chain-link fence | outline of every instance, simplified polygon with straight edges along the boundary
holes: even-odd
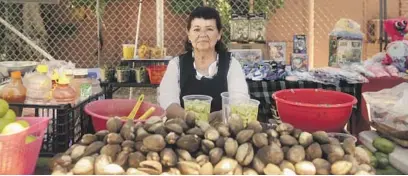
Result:
[[[134,43],[135,39],[136,28],[139,4],[139,0],[99,0],[98,9],[96,0],[56,0],[57,4],[25,3],[9,3],[5,0],[0,0],[0,17],[4,19],[57,59],[73,61],[80,67],[96,67],[100,64],[116,64],[120,61],[122,54],[122,44],[129,43]],[[363,49],[363,58],[368,58],[379,51],[378,40],[369,40],[377,35],[379,27],[375,20],[379,18],[379,2],[371,0],[254,0],[254,13],[267,13],[266,34],[266,41],[286,42],[286,56],[287,62],[293,49],[293,38],[295,34],[305,35],[314,42],[308,53],[313,53],[315,66],[326,66],[328,61],[329,45],[329,34],[336,22],[341,18],[350,18],[361,24],[362,32],[366,34]],[[229,42],[229,21],[232,13],[247,14],[250,8],[250,0],[143,0],[140,27],[139,45],[144,44],[151,46],[156,46],[158,36],[164,36],[164,45],[167,49],[167,55],[174,56],[180,54],[183,50],[183,43],[186,38],[186,20],[191,10],[205,3],[218,9],[222,17],[224,26],[224,42]],[[40,60],[45,58],[37,52],[16,35],[0,24],[0,60]],[[396,17],[401,15],[405,5],[398,0],[388,0],[388,17]],[[159,3],[163,3],[163,30],[160,26],[160,7]],[[100,24],[98,28],[97,11],[100,13]],[[100,29],[101,41],[98,41],[98,29]],[[98,44],[102,46],[98,56]]]

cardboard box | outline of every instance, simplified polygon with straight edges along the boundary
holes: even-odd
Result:
[[[328,65],[332,67],[337,67],[342,64],[345,64],[358,63],[362,62],[362,50],[363,40],[358,38],[345,38],[337,36],[330,36],[329,39],[329,63]]]
[[[228,49],[260,49],[262,52],[262,60],[269,60],[268,50],[268,46],[266,44],[254,43],[241,44],[239,43],[231,43],[228,45]]]

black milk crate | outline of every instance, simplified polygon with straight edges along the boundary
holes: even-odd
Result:
[[[40,156],[45,157],[49,157],[54,155],[58,153],[64,152],[73,144],[78,142],[84,134],[89,133],[95,133],[92,123],[91,118],[84,111],[85,106],[89,103],[97,100],[104,99],[104,92],[99,92],[101,93],[95,94],[84,100],[78,103],[73,106],[71,104],[51,105],[23,104],[10,104],[10,108],[16,109],[21,112],[24,108],[24,111],[29,111],[33,110],[34,117],[47,117],[51,118],[43,140],[43,142],[40,153]]]

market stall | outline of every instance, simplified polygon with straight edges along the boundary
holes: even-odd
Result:
[[[158,46],[138,45],[140,19],[137,24],[135,44],[122,44],[123,57],[118,65],[110,65],[95,69],[75,68],[74,63],[55,60],[48,54],[50,61],[20,63],[26,67],[16,67],[14,63],[2,62],[3,66],[10,73],[10,80],[6,81],[0,93],[0,174],[33,174],[39,156],[49,156],[47,173],[69,175],[100,175],[104,174],[153,175],[169,174],[174,175],[259,175],[295,174],[304,175],[341,175],[408,174],[407,160],[406,113],[400,102],[406,103],[403,90],[394,96],[374,97],[375,91],[396,86],[407,76],[406,65],[408,57],[407,42],[399,40],[389,44],[388,49],[363,62],[362,56],[362,46],[364,35],[356,22],[349,19],[339,19],[329,34],[329,67],[311,68],[309,59],[306,34],[293,34],[293,46],[287,63],[285,42],[266,41],[265,25],[266,19],[265,14],[232,15],[229,54],[241,64],[248,87],[250,97],[229,96],[230,92],[221,92],[222,106],[222,117],[212,116],[210,112],[212,98],[207,95],[184,95],[182,118],[173,118],[170,113],[158,105],[144,100],[144,93],[137,100],[125,99],[113,99],[113,93],[121,87],[158,87],[172,57],[167,55],[162,40]],[[399,31],[399,37],[406,32],[397,29],[408,26],[405,20],[389,19],[385,25]],[[395,118],[398,123],[386,127],[383,122]],[[362,97],[363,93],[368,96],[369,104]],[[138,18],[142,15],[140,0]],[[31,42],[34,47],[39,47]]]

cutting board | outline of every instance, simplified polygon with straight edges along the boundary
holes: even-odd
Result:
[[[404,148],[401,147],[397,145],[395,149],[389,156],[389,160],[392,166],[399,170],[400,171],[405,174],[408,174],[408,149]],[[359,133],[359,141],[371,151],[374,152],[377,150],[373,147],[372,143],[375,138],[380,136],[374,131],[364,131]]]

